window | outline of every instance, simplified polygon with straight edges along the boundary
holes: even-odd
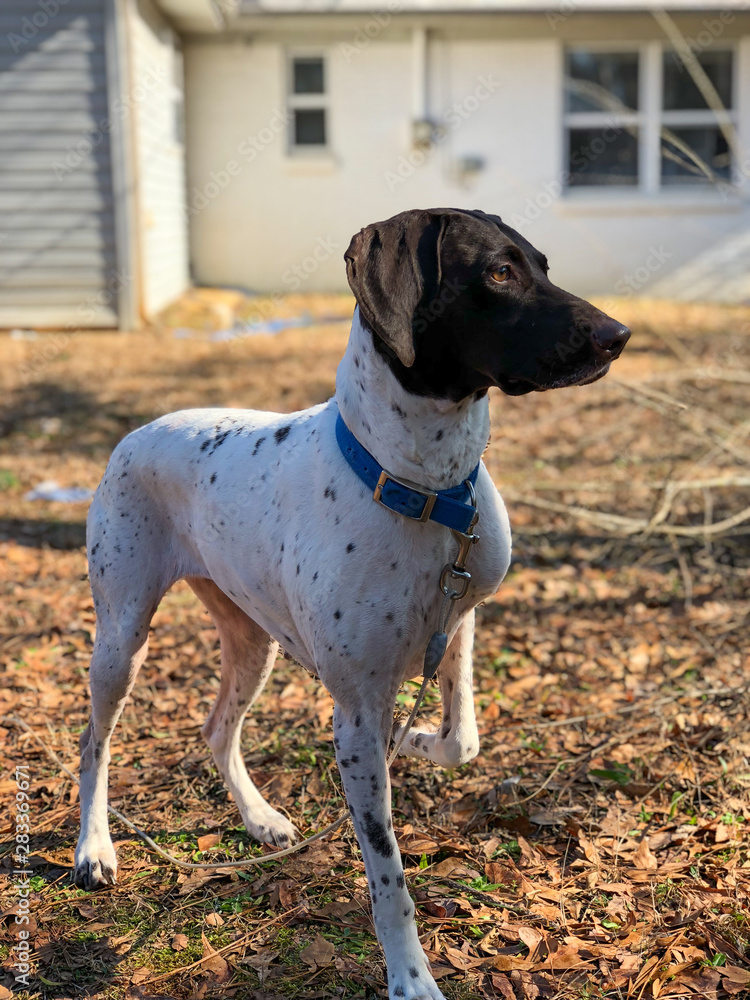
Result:
[[[732,51],[702,52],[697,60],[713,85],[726,111],[717,113],[710,109],[704,97],[678,55],[672,51],[663,53],[663,75],[661,133],[661,181],[663,185],[714,183],[718,180],[731,182],[731,153],[720,124],[733,124]]]
[[[289,106],[291,122],[290,147],[295,151],[322,149],[327,146],[328,120],[325,62],[321,55],[295,55],[289,61]]]
[[[632,187],[651,193],[663,188],[684,185],[708,185],[731,181],[731,153],[724,132],[734,124],[733,52],[729,50],[708,50],[695,56],[714,87],[725,110],[712,110],[677,53],[655,42],[641,47],[619,50],[588,48],[569,49],[565,59],[565,129],[567,182],[569,187]]]

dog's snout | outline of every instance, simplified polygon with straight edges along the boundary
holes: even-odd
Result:
[[[630,337],[630,330],[620,323],[607,317],[604,321],[593,326],[591,333],[592,342],[597,352],[606,356],[611,359],[619,355]]]

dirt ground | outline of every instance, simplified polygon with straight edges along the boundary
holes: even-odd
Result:
[[[480,609],[475,654],[476,694],[482,749],[476,760],[451,772],[403,758],[393,766],[394,819],[424,946],[447,999],[750,997],[750,723],[748,615],[750,608],[750,310],[628,300],[606,305],[633,329],[633,338],[610,376],[595,385],[514,399],[492,394],[493,436],[485,460],[510,509],[515,558],[501,592]],[[121,823],[112,821],[121,874],[116,888],[88,895],[67,884],[78,821],[77,786],[50,757],[77,771],[77,742],[87,720],[86,667],[95,622],[86,577],[84,503],[24,499],[42,481],[94,489],[115,443],[128,431],[170,410],[213,404],[293,411],[329,397],[353,302],[344,296],[289,297],[279,306],[229,292],[194,291],[145,333],[0,334],[0,730],[4,800],[10,804],[28,774],[30,898],[30,987],[19,996],[137,998],[385,998],[384,967],[373,936],[363,865],[349,826],[293,857],[245,871],[186,872],[159,858]],[[177,585],[164,599],[154,619],[151,651],[113,740],[110,802],[182,860],[218,861],[266,852],[250,843],[199,731],[218,687],[218,640],[207,614],[187,586]],[[331,698],[297,666],[282,659],[244,728],[244,753],[255,782],[307,835],[336,818],[343,802],[330,736]],[[0,1000],[17,988],[19,885],[5,877],[0,895]],[[7,810],[0,866],[5,876],[14,871],[15,812]],[[277,334],[246,335],[254,323],[282,318],[295,325]],[[437,720],[438,699],[430,692],[423,714]],[[398,701],[408,711],[416,686],[408,684]]]

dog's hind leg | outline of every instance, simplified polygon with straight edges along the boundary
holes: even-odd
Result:
[[[443,720],[438,732],[414,729],[410,730],[403,743],[400,752],[404,755],[425,758],[446,767],[456,766],[467,762],[478,754],[479,742],[473,696],[473,678],[472,655],[475,618],[473,609],[462,622],[446,651],[445,657],[438,670],[443,708]],[[396,741],[399,737],[404,727],[400,727],[393,733]]]
[[[260,693],[273,668],[279,645],[233,602],[209,579],[188,577],[187,581],[209,611],[219,632],[221,647],[221,683],[215,703],[202,729],[218,767],[232,794],[248,832],[256,839],[283,848],[296,840],[297,832],[291,822],[267,803],[251,780],[241,756],[240,741],[242,726],[247,711]]]
[[[99,568],[112,569],[112,562],[92,565],[91,579],[97,617],[97,630],[89,674],[91,697],[91,716],[87,727],[80,738],[80,786],[81,830],[75,854],[74,881],[77,887],[89,890],[116,882],[117,862],[109,831],[107,806],[109,750],[111,736],[147,652],[150,620],[167,586],[153,580],[149,582],[145,567],[134,593],[127,593],[112,586],[104,587]]]

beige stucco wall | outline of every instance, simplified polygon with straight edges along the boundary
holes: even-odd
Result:
[[[138,222],[138,252],[141,276],[141,310],[146,317],[151,317],[181,294],[189,284],[188,259],[188,229],[185,208],[185,152],[177,118],[180,112],[182,81],[182,66],[178,38],[149,0],[130,0],[128,10],[135,161],[136,165],[136,206]]]

